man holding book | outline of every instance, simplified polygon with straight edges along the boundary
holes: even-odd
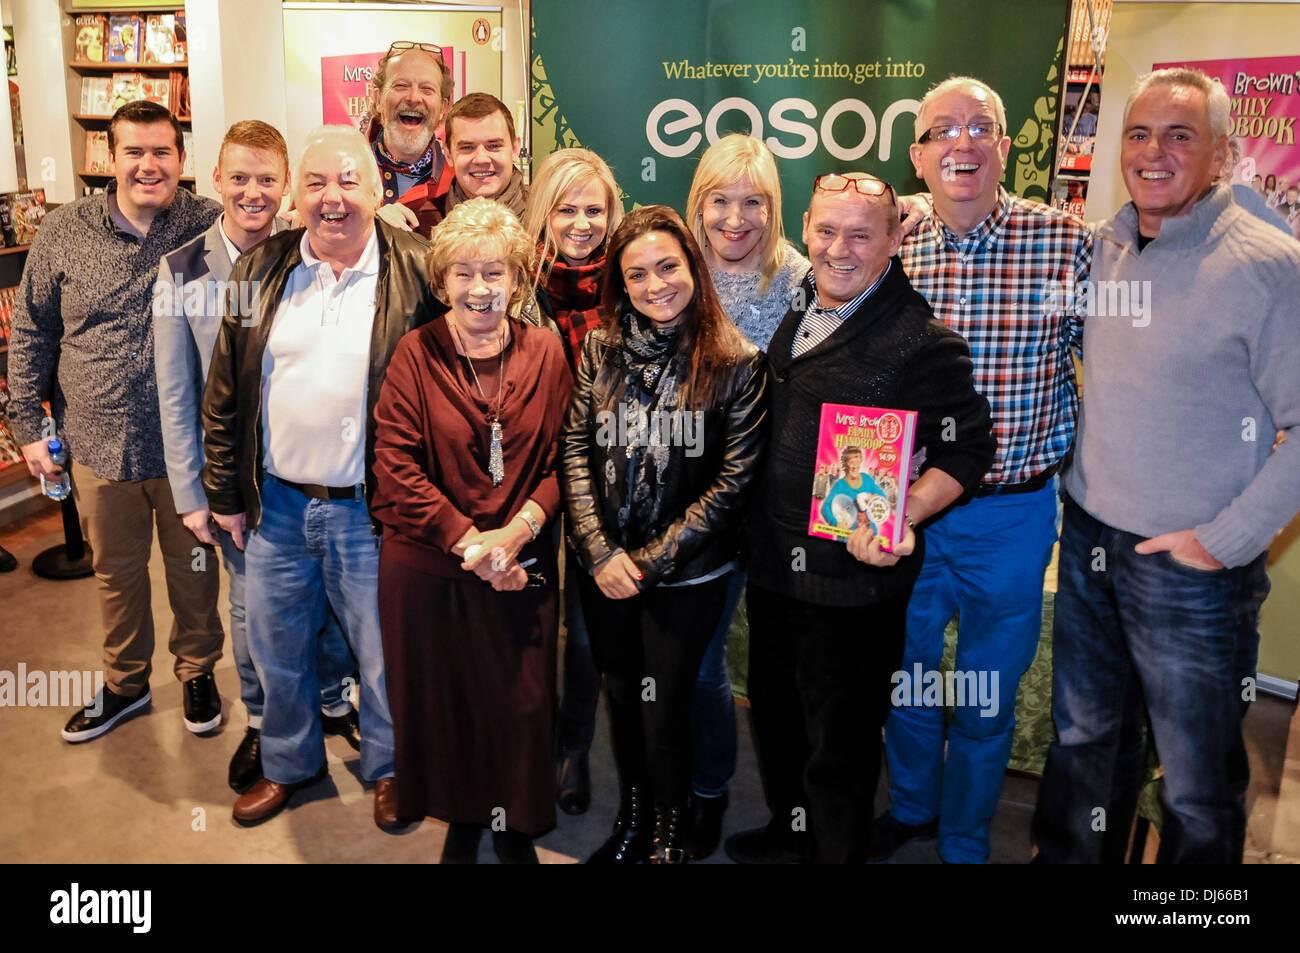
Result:
[[[987,402],[974,391],[968,347],[961,337],[933,319],[930,308],[912,288],[896,256],[902,237],[893,189],[872,175],[859,172],[818,176],[802,231],[813,269],[769,345],[773,436],[746,523],[749,581],[750,654],[749,693],[764,793],[773,817],[767,826],[728,838],[726,852],[739,863],[861,862],[867,851],[879,758],[880,732],[902,651],[906,606],[924,551],[923,535],[913,529],[962,495],[987,469],[994,452]],[[887,552],[867,522],[858,526],[846,544],[808,534],[809,492],[815,477],[823,403],[917,411],[915,469],[921,470],[906,499],[909,530],[896,548]]]

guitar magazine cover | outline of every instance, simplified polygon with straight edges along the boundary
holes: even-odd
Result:
[[[882,548],[890,552],[905,537],[904,515],[917,418],[915,411],[833,404],[822,404],[817,452],[814,464],[808,533],[813,536],[845,542],[857,526],[869,524],[876,534],[882,536]]]

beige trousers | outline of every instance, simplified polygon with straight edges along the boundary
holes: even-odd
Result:
[[[167,479],[159,478],[135,481],[103,481],[87,467],[72,461],[72,481],[82,529],[92,551],[92,564],[99,583],[100,604],[105,631],[104,660],[107,687],[117,694],[136,695],[148,686],[154,649],[154,628],[148,567],[155,523],[164,562],[166,585],[174,617],[168,646],[175,657],[174,672],[180,682],[211,671],[221,654],[224,635],[218,612],[219,562],[214,549],[200,543],[184,525],[175,508]]]

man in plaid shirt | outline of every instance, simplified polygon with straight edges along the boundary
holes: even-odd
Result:
[[[1081,343],[1081,324],[1067,304],[1090,273],[1092,234],[1081,221],[1055,209],[1008,194],[1001,185],[1010,144],[1002,99],[986,83],[956,76],[934,87],[924,98],[915,121],[917,140],[909,149],[917,174],[930,188],[933,207],[907,239],[900,253],[906,272],[940,319],[967,339],[974,359],[976,388],[990,403],[999,451],[975,494],[925,526],[925,561],[909,605],[903,670],[913,688],[898,691],[885,731],[891,778],[891,809],[874,824],[871,856],[884,859],[909,839],[939,836],[939,852],[947,863],[985,863],[989,854],[989,828],[1011,747],[1018,683],[1035,656],[1041,628],[1042,583],[1056,537],[1056,495],[1052,478],[1074,435],[1077,396],[1071,350]],[[955,709],[945,754],[943,708],[921,697],[918,673],[939,672],[945,627],[955,613],[961,617],[954,682],[990,688],[943,700]]]

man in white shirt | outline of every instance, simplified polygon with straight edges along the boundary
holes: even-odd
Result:
[[[327,776],[320,721],[314,716],[318,697],[314,639],[332,606],[360,669],[361,774],[375,785],[375,821],[385,831],[400,827],[393,784],[393,739],[384,676],[377,598],[379,540],[367,511],[373,491],[373,412],[391,354],[401,336],[441,312],[424,277],[424,239],[375,220],[381,191],[379,170],[363,135],[348,126],[323,126],[310,135],[294,176],[294,198],[306,227],[274,235],[237,261],[230,281],[257,290],[229,305],[215,347],[204,400],[205,453],[204,488],[214,520],[242,547],[248,531],[246,595],[249,648],[266,692],[261,735],[263,777],[234,803],[233,819],[248,826],[278,814],[295,792]]]
[[[264,692],[246,643],[244,557],[229,534],[216,532],[202,485],[203,439],[200,410],[205,381],[227,294],[240,295],[240,289],[229,282],[232,266],[241,254],[283,228],[276,216],[290,182],[287,146],[276,128],[255,119],[232,124],[223,140],[212,179],[223,204],[223,213],[206,232],[162,258],[154,293],[155,367],[168,478],[178,515],[200,542],[220,546],[229,584],[231,644],[248,719],[248,728],[230,763],[229,785],[241,793],[261,777],[260,740]],[[337,623],[328,618],[319,643],[318,659],[323,727],[327,732],[344,735],[355,748],[360,742],[357,714],[346,696],[346,678],[354,673],[354,661]]]

